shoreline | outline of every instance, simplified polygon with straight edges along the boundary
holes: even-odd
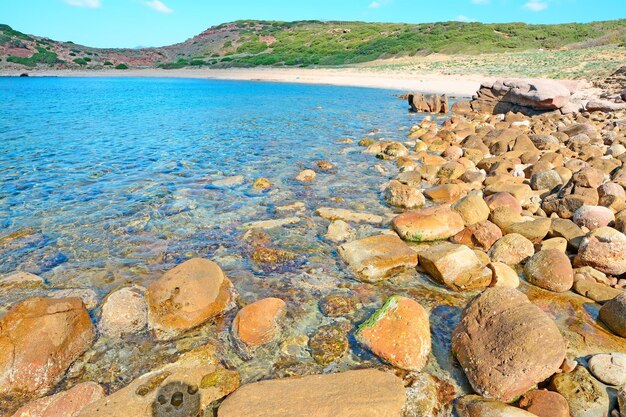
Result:
[[[121,78],[126,77],[149,78],[176,78],[274,82],[374,88],[445,94],[452,96],[469,97],[476,93],[482,83],[496,78],[479,74],[463,75],[452,75],[406,71],[375,71],[365,68],[352,67],[348,68],[316,68],[312,69],[294,68],[243,68],[221,69],[177,69],[173,70],[155,69],[107,70],[53,70],[17,71],[0,70],[0,76],[17,76],[21,73],[27,73],[31,76],[87,77],[110,77]]]

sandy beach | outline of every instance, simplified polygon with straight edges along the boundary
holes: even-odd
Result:
[[[449,75],[408,71],[379,70],[362,67],[352,67],[348,68],[256,68],[246,69],[242,68],[222,69],[178,69],[174,70],[152,69],[108,70],[85,71],[73,70],[44,70],[26,71],[32,76],[96,77],[137,77],[160,78],[199,78],[233,80],[249,80],[256,81],[335,85],[361,87],[379,88],[445,94],[463,97],[469,97],[475,93],[482,82],[494,78],[477,74],[467,75]],[[9,71],[3,70],[0,75],[9,76],[19,75],[20,71]]]

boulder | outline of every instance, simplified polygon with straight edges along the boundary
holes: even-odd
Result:
[[[395,235],[387,234],[383,234],[347,243],[340,246],[338,250],[341,257],[355,275],[357,279],[367,282],[375,282],[384,280],[408,269],[413,268],[417,265],[417,254],[408,245]]]
[[[478,257],[475,252],[466,246],[450,243],[442,243],[423,250],[419,253],[419,265],[436,281],[444,285],[453,290],[470,290],[487,287],[492,282],[492,273]]]
[[[154,282],[147,288],[146,299],[148,305],[149,323],[158,339],[171,339],[185,331],[202,324],[225,311],[231,305],[231,297],[232,285],[219,266],[210,260],[198,258],[194,258],[184,262],[164,274],[161,278]]]
[[[422,306],[412,299],[399,296],[392,296],[368,320],[361,324],[355,334],[356,340],[385,361],[396,367],[413,371],[420,371],[426,365],[431,349],[430,325],[428,315]]]
[[[11,416],[13,417],[74,417],[85,407],[92,403],[105,397],[105,391],[99,384],[92,382],[85,382],[77,385],[68,390],[60,392],[56,394],[35,400],[22,407]]]
[[[608,415],[609,411],[609,397],[604,387],[590,375],[586,368],[578,365],[572,373],[561,373],[554,376],[550,382],[549,389],[560,394],[567,400],[572,417],[604,417]]]
[[[14,305],[0,320],[0,394],[10,394],[18,392],[44,394],[58,382],[71,364],[91,346],[95,337],[95,332],[87,310],[82,301],[78,298],[56,299],[33,297]]]
[[[481,191],[472,191],[466,196],[454,203],[451,207],[460,214],[464,222],[468,226],[483,222],[489,218],[490,210],[483,198]]]
[[[509,265],[516,265],[524,262],[534,254],[534,247],[532,242],[520,234],[512,233],[504,236],[495,243],[491,248],[488,253],[492,261],[502,262]]]
[[[605,384],[616,386],[621,386],[626,384],[626,354],[622,353],[611,353],[607,354],[597,354],[592,356],[588,361],[589,369],[592,375]]]
[[[519,407],[539,417],[570,417],[569,405],[564,397],[558,393],[545,390],[532,390],[523,395],[519,402]]]
[[[241,309],[236,315],[232,325],[232,331],[235,338],[249,347],[253,348],[264,345],[273,341],[280,335],[281,327],[280,321],[286,315],[286,305],[283,300],[276,298],[266,298],[248,305]]]
[[[487,265],[492,270],[492,280],[489,286],[496,287],[504,287],[515,288],[519,287],[520,282],[519,277],[516,271],[506,264],[501,262],[492,262]]]
[[[526,296],[515,289],[503,287],[493,287],[487,289],[469,303],[463,311],[461,319],[452,336],[452,349],[475,391],[488,398],[506,402],[511,401],[538,383],[546,379],[558,371],[565,358],[566,344],[553,320],[539,308],[530,302]]]
[[[456,411],[459,417],[536,417],[536,415],[515,407],[509,405],[503,402],[490,400],[476,395],[467,395],[457,399],[455,406]]]
[[[354,416],[365,417],[399,417],[406,400],[406,396],[402,380],[390,373],[372,369],[364,369],[335,374],[315,375],[262,381],[245,385],[224,400],[218,411],[218,417],[350,417]]]
[[[539,287],[550,291],[559,292],[564,292],[570,290],[573,284],[573,270],[569,258],[561,251],[557,249],[546,249],[535,253],[525,264],[524,271],[527,281]]]
[[[391,180],[385,190],[385,199],[390,205],[406,209],[411,209],[423,206],[425,203],[425,197],[417,187],[406,185],[396,180]]]
[[[411,111],[416,112],[445,113],[448,113],[449,109],[448,99],[446,95],[430,94],[425,95],[420,93],[410,93],[407,97]]]
[[[471,248],[475,248],[484,250],[488,250],[496,241],[502,237],[502,232],[500,228],[488,220],[483,222],[474,224],[465,228],[451,238],[452,242],[465,245]]]
[[[599,319],[614,333],[622,337],[626,338],[626,293],[624,293],[607,302],[600,308],[599,315]]]
[[[98,326],[99,332],[103,335],[114,338],[118,338],[125,334],[131,334],[140,332],[146,328],[148,320],[148,311],[145,299],[145,288],[136,285],[131,287],[124,287],[109,294],[103,302],[100,320]]]
[[[615,221],[615,217],[613,211],[606,207],[600,206],[594,206],[584,205],[575,211],[572,219],[578,226],[587,228],[590,230],[608,226]]]
[[[545,237],[549,231],[552,223],[550,219],[546,218],[536,218],[533,220],[520,222],[509,225],[504,228],[504,234],[518,234],[526,238],[534,244],[539,244]]]
[[[407,212],[395,217],[392,222],[392,226],[398,233],[402,239],[411,241],[420,242],[432,241],[446,239],[454,235],[463,230],[465,226],[462,217],[455,211],[446,205],[441,205],[414,211]]]
[[[610,227],[601,227],[594,230],[583,239],[574,262],[578,266],[590,266],[600,271],[610,275],[620,275],[626,272],[626,235]]]

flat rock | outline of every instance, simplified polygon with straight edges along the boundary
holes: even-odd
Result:
[[[621,386],[626,384],[626,354],[620,353],[611,353],[607,354],[597,354],[592,356],[588,361],[589,369],[593,376],[603,383],[608,385]]]
[[[392,374],[372,369],[365,369],[332,374],[307,376],[263,381],[245,385],[224,400],[218,411],[218,417],[398,417],[406,400],[406,396],[402,380]]]
[[[97,295],[95,291],[91,289],[77,288],[71,288],[69,289],[63,289],[52,291],[47,294],[48,297],[56,299],[77,297],[81,299],[87,308],[90,310],[96,307],[98,303],[98,299]]]
[[[609,285],[593,281],[583,279],[574,281],[573,288],[575,292],[598,303],[603,304],[612,299],[625,292],[624,290],[611,287]]]
[[[316,213],[321,217],[328,220],[342,220],[348,222],[363,223],[376,224],[374,225],[382,224],[384,220],[382,216],[366,213],[355,212],[344,209],[322,207],[317,209]]]
[[[298,223],[301,221],[301,217],[287,217],[289,218],[274,219],[251,222],[244,224],[243,227],[247,229],[271,229],[285,226]]]
[[[486,287],[492,282],[492,273],[478,257],[475,252],[466,246],[449,243],[443,243],[429,247],[419,253],[419,265],[436,281],[454,290],[469,290]]]
[[[424,309],[418,302],[406,297],[392,296],[366,321],[360,325],[355,335],[356,340],[387,362],[394,366],[404,369],[415,371],[420,371],[425,365],[431,350],[430,325],[428,315]]]
[[[340,246],[338,251],[341,257],[348,265],[358,279],[367,282],[374,282],[384,280],[399,273],[408,269],[413,268],[417,265],[417,254],[405,243],[395,235],[383,234],[347,243]]]
[[[21,271],[17,271],[8,275],[2,276],[0,279],[0,286],[38,286],[44,284],[44,280],[37,275],[30,273]]]
[[[605,417],[609,411],[609,397],[604,387],[590,375],[586,368],[582,366],[578,366],[572,373],[561,373],[554,376],[551,381],[549,386],[550,390],[557,392],[567,400],[572,417]]]
[[[457,400],[455,406],[456,411],[459,417],[536,417],[536,415],[515,407],[509,405],[503,402],[490,400],[476,395],[466,395]]]
[[[398,233],[402,239],[411,241],[422,242],[446,239],[458,233],[464,229],[465,225],[461,216],[447,205],[442,205],[414,211],[407,212],[395,217],[392,222],[393,227]]]
[[[471,301],[463,311],[461,319],[452,336],[452,349],[475,391],[487,398],[509,402],[558,371],[565,358],[566,344],[555,323],[549,316],[529,301],[525,295],[515,289],[503,287],[493,287],[486,290]]]
[[[236,176],[224,177],[226,178],[216,180],[212,182],[212,185],[216,187],[225,187],[223,188],[238,186],[236,185],[241,185],[244,181],[244,177],[241,175],[234,175]]]
[[[325,238],[331,241],[336,242],[341,242],[347,240],[352,236],[353,232],[348,223],[342,220],[335,220],[329,224]]]
[[[56,394],[35,400],[22,407],[11,416],[13,417],[74,417],[85,407],[92,403],[105,397],[105,391],[99,384],[92,382],[85,382],[77,385],[68,390],[60,392]]]
[[[534,244],[539,244],[545,237],[548,233],[552,223],[550,219],[546,218],[538,218],[536,219],[512,224],[504,229],[505,234],[517,233],[523,236],[529,240]]]
[[[274,341],[280,334],[281,327],[280,322],[284,317],[286,313],[286,305],[283,300],[276,298],[266,298],[248,305],[241,309],[236,315],[232,325],[232,331],[236,338],[249,347],[257,347]]]

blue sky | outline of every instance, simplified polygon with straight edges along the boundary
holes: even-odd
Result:
[[[0,23],[6,23],[18,30],[59,40],[69,40],[93,47],[117,47],[160,46],[179,42],[195,35],[213,25],[240,19],[295,20],[307,19],[330,20],[350,20],[417,23],[454,20],[490,22],[504,22],[521,21],[531,23],[587,22],[597,20],[608,20],[626,17],[626,0],[0,0]]]

